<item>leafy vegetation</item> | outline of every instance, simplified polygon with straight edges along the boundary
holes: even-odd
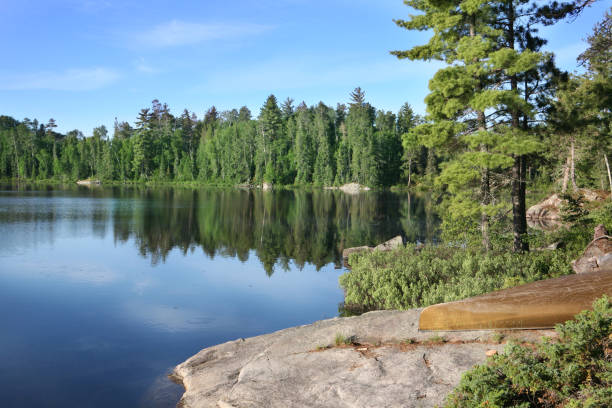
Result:
[[[201,119],[186,110],[179,116],[172,115],[167,105],[154,100],[151,107],[140,110],[133,128],[128,122],[115,122],[112,138],[104,126],[96,127],[88,138],[78,129],[64,135],[55,131],[58,124],[51,118],[46,125],[27,118],[21,121],[5,116],[0,116],[0,178],[73,181],[85,178],[97,178],[104,181],[139,182],[163,181],[221,185],[273,183],[279,185],[330,185],[354,182],[375,186],[390,186],[403,182],[401,132],[405,132],[419,120],[408,104],[404,105],[397,116],[391,112],[378,110],[365,101],[365,93],[359,87],[352,93],[349,105],[340,104],[334,109],[321,103],[308,108],[303,102],[295,108],[291,98],[279,104],[274,94],[268,97],[255,120],[247,107],[219,112],[212,106]],[[418,157],[411,157],[410,172],[422,171]]]
[[[383,309],[408,309],[457,300],[538,280],[566,275],[572,273],[570,262],[576,254],[569,251],[536,251],[524,254],[506,253],[484,253],[478,250],[464,249],[442,245],[436,247],[428,246],[419,250],[414,244],[391,252],[375,252],[368,254],[353,254],[350,259],[352,270],[340,276],[340,284],[346,292],[345,300],[346,304],[356,304],[365,306],[368,310]]]
[[[593,310],[583,311],[573,319],[555,327],[559,337],[558,341],[547,339],[533,348],[515,344],[508,345],[504,353],[496,355],[488,359],[487,363],[476,367],[463,374],[460,384],[447,398],[446,407],[452,408],[469,407],[585,407],[612,407],[612,305],[609,298],[604,297],[593,302]]]

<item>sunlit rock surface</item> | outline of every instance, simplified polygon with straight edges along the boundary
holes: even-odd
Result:
[[[205,349],[175,368],[174,378],[185,385],[186,391],[181,400],[181,406],[190,408],[211,407],[326,407],[432,407],[441,404],[446,396],[459,382],[462,372],[485,360],[487,352],[501,351],[503,346],[490,340],[496,333],[487,331],[435,333],[448,341],[431,343],[432,333],[419,332],[417,328],[420,310],[371,312],[357,317],[330,319],[261,336],[233,341]],[[555,333],[548,331],[514,332],[506,334],[531,341]],[[332,347],[338,334],[359,344]]]
[[[572,268],[577,273],[584,273],[604,271],[612,272],[612,237],[609,236],[604,226],[600,223],[595,229],[593,240],[588,245],[580,258],[572,262]]]
[[[513,328],[548,328],[572,318],[576,314],[582,310],[590,308],[593,301],[605,294],[612,297],[612,271],[608,272],[595,272],[544,280],[459,301],[435,305],[425,308],[420,317],[419,326],[421,330],[459,330]]]
[[[548,220],[560,220],[560,207],[564,201],[556,194],[552,195],[543,201],[539,203],[534,205],[527,210],[526,216],[528,220],[539,220],[543,219]]]
[[[404,245],[402,236],[399,235],[395,237],[378,245],[375,247],[363,246],[348,248],[344,249],[342,253],[343,258],[345,266],[349,267],[348,263],[348,259],[350,255],[354,253],[367,252],[380,251],[384,252],[393,250],[403,246]]]

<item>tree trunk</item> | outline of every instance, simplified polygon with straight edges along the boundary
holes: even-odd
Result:
[[[524,239],[527,232],[525,194],[525,187],[526,185],[524,177],[525,171],[525,161],[523,156],[515,156],[512,168],[512,188],[511,195],[513,214],[513,248],[514,252],[522,252],[530,250],[528,244]]]
[[[481,184],[481,205],[482,209],[481,216],[481,224],[482,244],[486,251],[490,250],[491,246],[489,234],[489,218],[487,214],[484,209],[489,203],[489,196],[490,192],[489,185],[490,182],[489,177],[489,171],[486,167],[482,169]]]
[[[607,170],[608,180],[609,180],[611,195],[610,193],[610,198],[612,201],[612,177],[609,164],[608,159],[606,154],[604,154],[604,158]]]
[[[525,194],[525,158],[521,155],[515,155],[512,170],[511,195],[513,217],[513,248],[514,252],[519,252],[528,251],[528,245],[525,241],[525,237],[527,232]],[[507,36],[509,48],[514,49],[515,45],[515,23],[516,19],[514,6],[512,2],[509,2],[508,17],[509,19]],[[511,112],[512,122],[512,127],[518,130],[520,127],[520,111],[514,107]],[[510,80],[511,90],[518,93],[518,79],[516,75],[511,75]],[[523,125],[524,130],[528,131],[526,120]],[[526,87],[525,92],[528,92]]]
[[[486,167],[481,168],[480,203],[481,207],[481,226],[482,244],[485,250],[489,251],[491,248],[489,233],[489,217],[484,208],[490,203],[490,186],[489,169]],[[480,131],[486,131],[486,120],[484,111],[478,111],[477,114]],[[482,152],[486,152],[486,146],[481,145],[480,150]]]
[[[427,158],[426,173],[428,177],[428,178],[433,179],[433,178],[435,174],[435,157],[434,148],[432,147],[427,149]]]
[[[569,179],[570,169],[571,158],[568,154],[564,168],[563,173],[564,173],[563,177],[562,188],[561,192],[566,194]]]
[[[570,156],[571,160],[570,169],[570,177],[572,184],[573,191],[574,193],[578,190],[575,178],[575,144],[574,139],[572,136],[570,149],[571,153]]]
[[[408,164],[408,188],[411,184],[411,165],[412,159],[409,159]]]

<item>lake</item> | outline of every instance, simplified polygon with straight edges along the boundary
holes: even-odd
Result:
[[[337,191],[206,189],[128,187],[63,187],[0,185],[0,399],[2,407],[174,407],[183,389],[166,378],[172,367],[206,347],[243,337],[248,337],[338,316],[344,296],[337,280],[342,273],[342,248],[377,244],[400,234],[412,242],[433,240],[436,224],[430,200],[402,194],[368,192],[353,196]]]

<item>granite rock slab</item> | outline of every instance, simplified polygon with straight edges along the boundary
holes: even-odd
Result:
[[[486,354],[492,350],[501,351],[504,346],[491,341],[494,331],[444,332],[430,333],[419,331],[417,326],[421,308],[407,311],[380,311],[367,313],[357,317],[335,318],[246,339],[240,339],[204,349],[175,368],[173,378],[184,385],[185,392],[178,406],[188,408],[218,407],[225,408],[268,407],[432,407],[442,404],[446,396],[458,383],[463,372],[487,359]],[[534,341],[543,335],[555,335],[550,331],[515,332],[507,334]],[[352,344],[335,346],[336,335],[352,340]]]

